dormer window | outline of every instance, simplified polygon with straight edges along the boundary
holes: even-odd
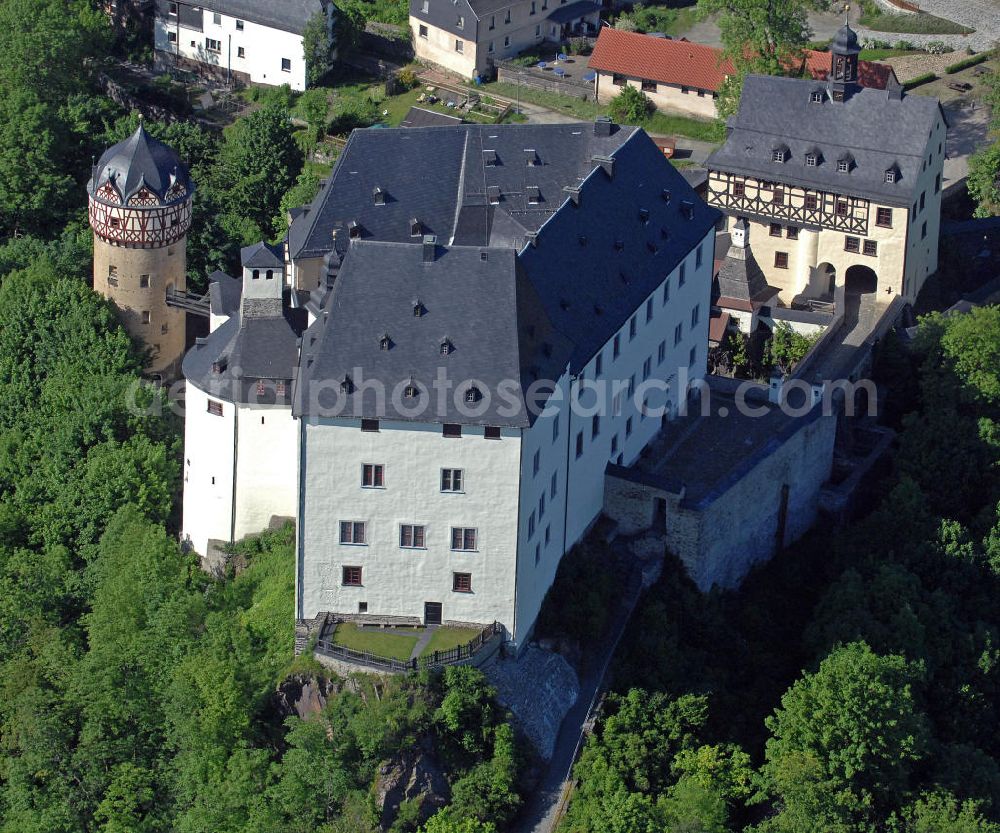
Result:
[[[500,187],[496,185],[487,186],[487,196],[489,204],[494,205],[499,204],[501,196]]]
[[[497,165],[497,155],[495,150],[483,149],[483,155],[484,165],[487,167],[492,167]]]
[[[419,395],[419,389],[415,384],[412,379],[409,384],[404,388],[404,397],[408,399],[416,399]]]
[[[681,211],[686,220],[693,220],[695,213],[694,203],[686,200],[681,203]]]
[[[578,241],[581,247],[582,246],[586,246],[587,244],[587,239],[586,235],[579,235],[578,237]]]
[[[392,348],[393,343],[391,339],[387,333],[380,338],[379,343],[379,347],[381,351],[387,351]]]
[[[649,222],[650,215],[649,210],[644,208],[640,208],[638,213],[639,221],[644,225]]]
[[[456,19],[456,25],[458,29],[464,29],[464,17],[460,15]]]
[[[663,189],[661,192],[661,197],[665,203],[670,203],[671,199],[671,193],[670,189]]]
[[[439,352],[441,356],[448,356],[454,349],[453,343],[449,339],[445,338],[440,343]]]
[[[414,317],[422,317],[426,311],[426,309],[419,299],[413,302],[413,313]]]
[[[342,393],[349,394],[354,391],[354,386],[353,381],[350,375],[346,375],[343,379],[340,384],[340,389]]]
[[[838,173],[850,173],[853,163],[853,159],[850,155],[846,155],[838,159],[837,166]]]
[[[810,95],[810,101],[813,103],[822,103],[824,99],[824,93],[820,90],[813,90]]]
[[[806,153],[805,158],[805,165],[808,167],[817,167],[819,163],[820,159],[819,151],[814,149]]]
[[[538,204],[540,201],[540,191],[539,186],[527,186],[526,191],[527,199],[529,204]]]
[[[789,154],[789,149],[785,146],[779,146],[772,149],[771,158],[773,162],[780,163],[784,163],[788,160]]]
[[[539,164],[539,159],[537,153],[535,149],[525,149],[524,152],[527,166],[534,166]]]
[[[380,187],[375,187],[373,191],[374,201],[375,205],[385,205],[386,201],[386,192]]]
[[[896,182],[898,177],[898,171],[894,168],[889,168],[884,173],[884,181],[887,183],[892,184]]]
[[[481,391],[478,387],[472,386],[465,393],[465,402],[468,404],[474,404],[480,401],[482,397]]]
[[[410,219],[410,237],[417,237],[422,236],[423,232],[422,223],[415,217]]]
[[[349,235],[351,239],[359,238],[361,233],[361,229],[359,224],[356,220],[352,220],[347,223]]]

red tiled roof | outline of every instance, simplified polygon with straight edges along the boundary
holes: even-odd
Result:
[[[602,27],[589,62],[590,69],[642,79],[718,92],[726,77],[735,71],[731,61],[723,56],[721,50],[683,40],[670,40],[606,27]],[[891,66],[873,62],[859,61],[859,82],[866,87],[884,89],[892,72]],[[815,80],[825,80],[830,70],[830,53],[806,49],[802,67]]]
[[[731,62],[723,57],[720,50],[691,42],[659,38],[602,27],[589,62],[591,69],[664,83],[718,91],[727,76],[734,71]]]
[[[730,315],[727,311],[716,314],[714,311],[710,318],[709,325],[709,341],[719,344],[723,341],[730,322]]]

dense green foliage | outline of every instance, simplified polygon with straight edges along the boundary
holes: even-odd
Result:
[[[993,109],[989,127],[992,144],[988,144],[978,150],[969,160],[968,190],[971,197],[976,203],[976,217],[1000,216],[1000,73],[992,72],[986,79],[986,94],[987,104]]]
[[[869,516],[836,534],[819,530],[751,575],[738,593],[698,594],[677,562],[668,562],[659,583],[641,603],[619,650],[613,696],[575,771],[580,781],[565,827],[570,831],[752,831],[756,833],[997,833],[1000,814],[1000,510],[998,418],[1000,414],[1000,310],[990,307],[965,316],[925,318],[911,352],[888,340],[876,367],[895,402],[885,411],[901,434],[893,472],[880,486],[884,498]]]
[[[644,123],[654,106],[649,98],[639,89],[630,85],[626,85],[619,94],[614,97],[609,103],[608,111],[610,116],[619,123],[636,125]]]

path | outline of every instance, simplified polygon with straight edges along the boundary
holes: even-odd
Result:
[[[969,48],[977,52],[991,49],[1000,37],[1000,4],[995,0],[918,0],[918,5],[923,12],[952,21],[975,31],[970,35],[915,34],[879,32],[856,26],[859,38],[884,40],[893,43],[901,39],[922,47],[932,41],[943,42],[953,49],[962,50]]]
[[[594,709],[602,689],[604,680],[618,644],[644,588],[656,580],[663,558],[644,568],[638,561],[629,578],[629,586],[619,605],[613,630],[605,636],[604,642],[591,658],[588,671],[580,680],[580,692],[576,702],[564,717],[557,736],[553,754],[533,795],[521,813],[514,829],[516,833],[551,833],[564,812],[571,792],[571,778],[572,768],[581,749],[586,735],[592,727]]]

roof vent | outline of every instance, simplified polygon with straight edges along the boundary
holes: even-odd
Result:
[[[388,333],[384,333],[379,340],[379,347],[381,351],[386,351],[390,350],[394,346],[393,342]]]
[[[594,313],[599,316],[603,314],[603,310],[601,306],[595,304],[593,308]]]
[[[422,239],[423,259],[423,263],[430,263],[435,261],[437,250],[437,239],[436,235],[423,235]]]
[[[586,235],[578,235],[578,241],[581,246],[586,246],[587,244],[587,239]]]
[[[349,394],[354,392],[354,384],[352,379],[350,375],[345,375],[343,379],[340,384],[340,389],[342,393]]]
[[[614,159],[609,156],[594,155],[591,160],[593,165],[601,167],[610,179],[614,177]]]
[[[484,166],[491,167],[496,165],[498,161],[496,151],[491,149],[483,149],[483,156]]]
[[[494,205],[499,204],[501,197],[500,187],[497,185],[491,185],[486,188],[487,197],[489,204]]]
[[[611,136],[615,125],[611,118],[606,116],[600,116],[595,119],[594,130],[594,135],[604,137]]]
[[[640,208],[638,214],[640,222],[644,225],[649,222],[650,214],[649,210],[644,208]]]
[[[686,220],[693,220],[695,213],[694,203],[685,199],[681,204],[681,211]]]
[[[423,230],[422,224],[417,217],[412,217],[410,220],[410,237],[417,237],[422,236]]]
[[[619,239],[615,239],[613,246],[615,251],[620,252],[624,250],[624,241]]]
[[[422,317],[426,313],[426,309],[419,299],[413,302],[413,313],[414,317]]]
[[[532,148],[526,148],[524,151],[527,166],[535,166],[541,164],[536,150]]]
[[[385,205],[386,201],[386,194],[385,190],[380,187],[376,186],[373,191],[374,203],[376,205]]]

